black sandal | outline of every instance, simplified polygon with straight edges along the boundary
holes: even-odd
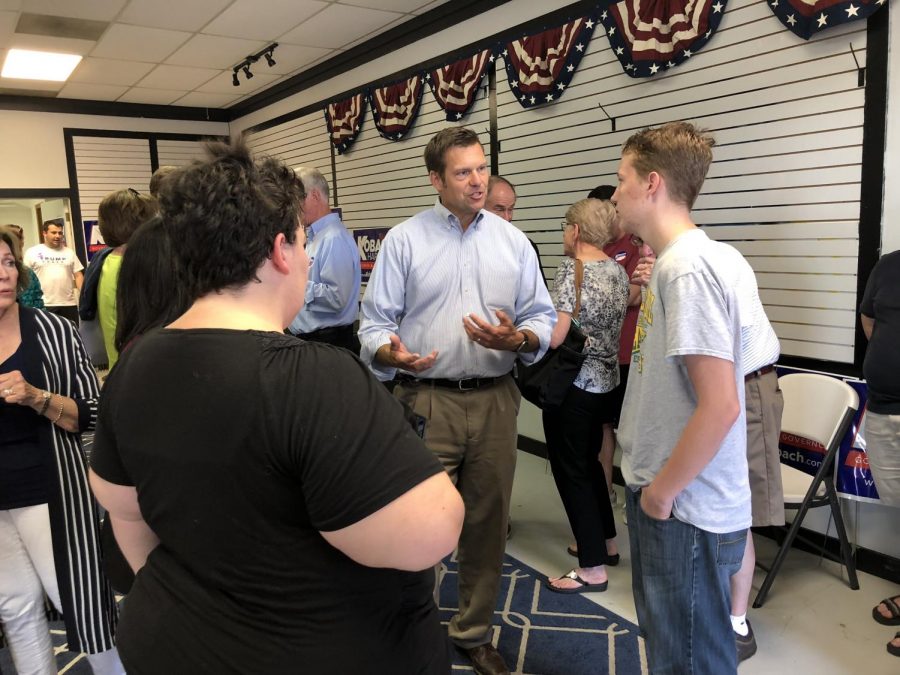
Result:
[[[893,598],[885,598],[878,604],[883,604],[889,609],[890,617],[886,617],[879,611],[878,606],[874,607],[872,611],[872,615],[874,620],[883,625],[893,626],[900,625],[900,608],[896,601],[900,596]]]
[[[896,646],[890,642],[887,645],[887,651],[892,655],[900,657],[900,647]],[[894,639],[900,638],[900,632],[897,632]]]

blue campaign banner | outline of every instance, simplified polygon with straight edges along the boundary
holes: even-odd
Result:
[[[84,220],[83,224],[85,240],[86,244],[88,261],[90,261],[95,253],[106,247],[105,243],[99,229],[97,220]]]
[[[362,283],[367,283],[369,279],[383,240],[389,229],[390,228],[366,228],[362,229],[354,229],[352,232],[357,243],[361,265],[361,279]]]
[[[836,488],[841,497],[870,501],[878,501],[878,496],[869,466],[865,450],[864,423],[867,398],[867,387],[865,382],[828,373],[819,373],[831,376],[846,382],[856,391],[859,397],[859,407],[845,436],[841,441],[836,460],[835,473]],[[781,462],[813,476],[820,466],[826,449],[814,441],[787,433],[782,433],[779,445],[781,450]],[[795,372],[816,372],[778,366],[777,371],[779,376]]]

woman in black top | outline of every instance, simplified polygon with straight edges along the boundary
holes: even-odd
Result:
[[[868,388],[868,396],[865,431],[869,463],[880,500],[885,504],[900,506],[900,348],[900,250],[884,255],[877,263],[868,280],[860,309],[862,327],[869,341],[863,368]],[[873,617],[881,624],[900,626],[900,596],[885,599],[873,609]],[[887,644],[887,651],[896,656],[900,656],[900,632]]]
[[[92,459],[92,485],[109,512],[120,548],[137,573],[120,624],[120,651],[129,673],[420,673],[450,673],[444,637],[432,596],[434,564],[454,547],[462,522],[462,501],[443,470],[405,421],[399,405],[347,351],[286,336],[282,332],[302,306],[309,263],[301,221],[303,189],[291,170],[271,158],[255,163],[243,145],[211,144],[208,159],[168,176],[160,191],[161,215],[179,255],[192,306],[164,329],[149,332],[132,344],[106,382]]]
[[[69,650],[87,652],[95,673],[124,673],[114,647],[116,608],[110,587],[101,571],[96,506],[89,492],[80,432],[94,428],[99,385],[74,325],[49,313],[19,306],[16,295],[26,282],[18,240],[8,229],[0,228],[0,620],[18,672],[57,672],[45,611],[45,592],[65,618]]]

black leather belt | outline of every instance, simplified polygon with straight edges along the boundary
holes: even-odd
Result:
[[[479,378],[473,378],[457,380],[437,378],[416,378],[404,375],[398,375],[397,381],[402,384],[421,384],[461,391],[468,391],[480,389],[492,386],[498,382],[500,378],[493,377]]]
[[[753,371],[745,375],[745,382],[762,376],[767,374],[775,370],[775,364],[771,364],[758,369]]]

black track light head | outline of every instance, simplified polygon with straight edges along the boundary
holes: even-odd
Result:
[[[269,67],[276,65],[276,62],[273,57],[273,53],[274,52],[270,51],[264,54],[264,56]]]
[[[242,66],[242,69],[245,75],[248,80],[253,78],[252,77],[254,76],[250,70],[250,66],[249,64]]]
[[[240,83],[237,70],[233,72],[232,82],[233,86],[238,86],[241,84]]]

